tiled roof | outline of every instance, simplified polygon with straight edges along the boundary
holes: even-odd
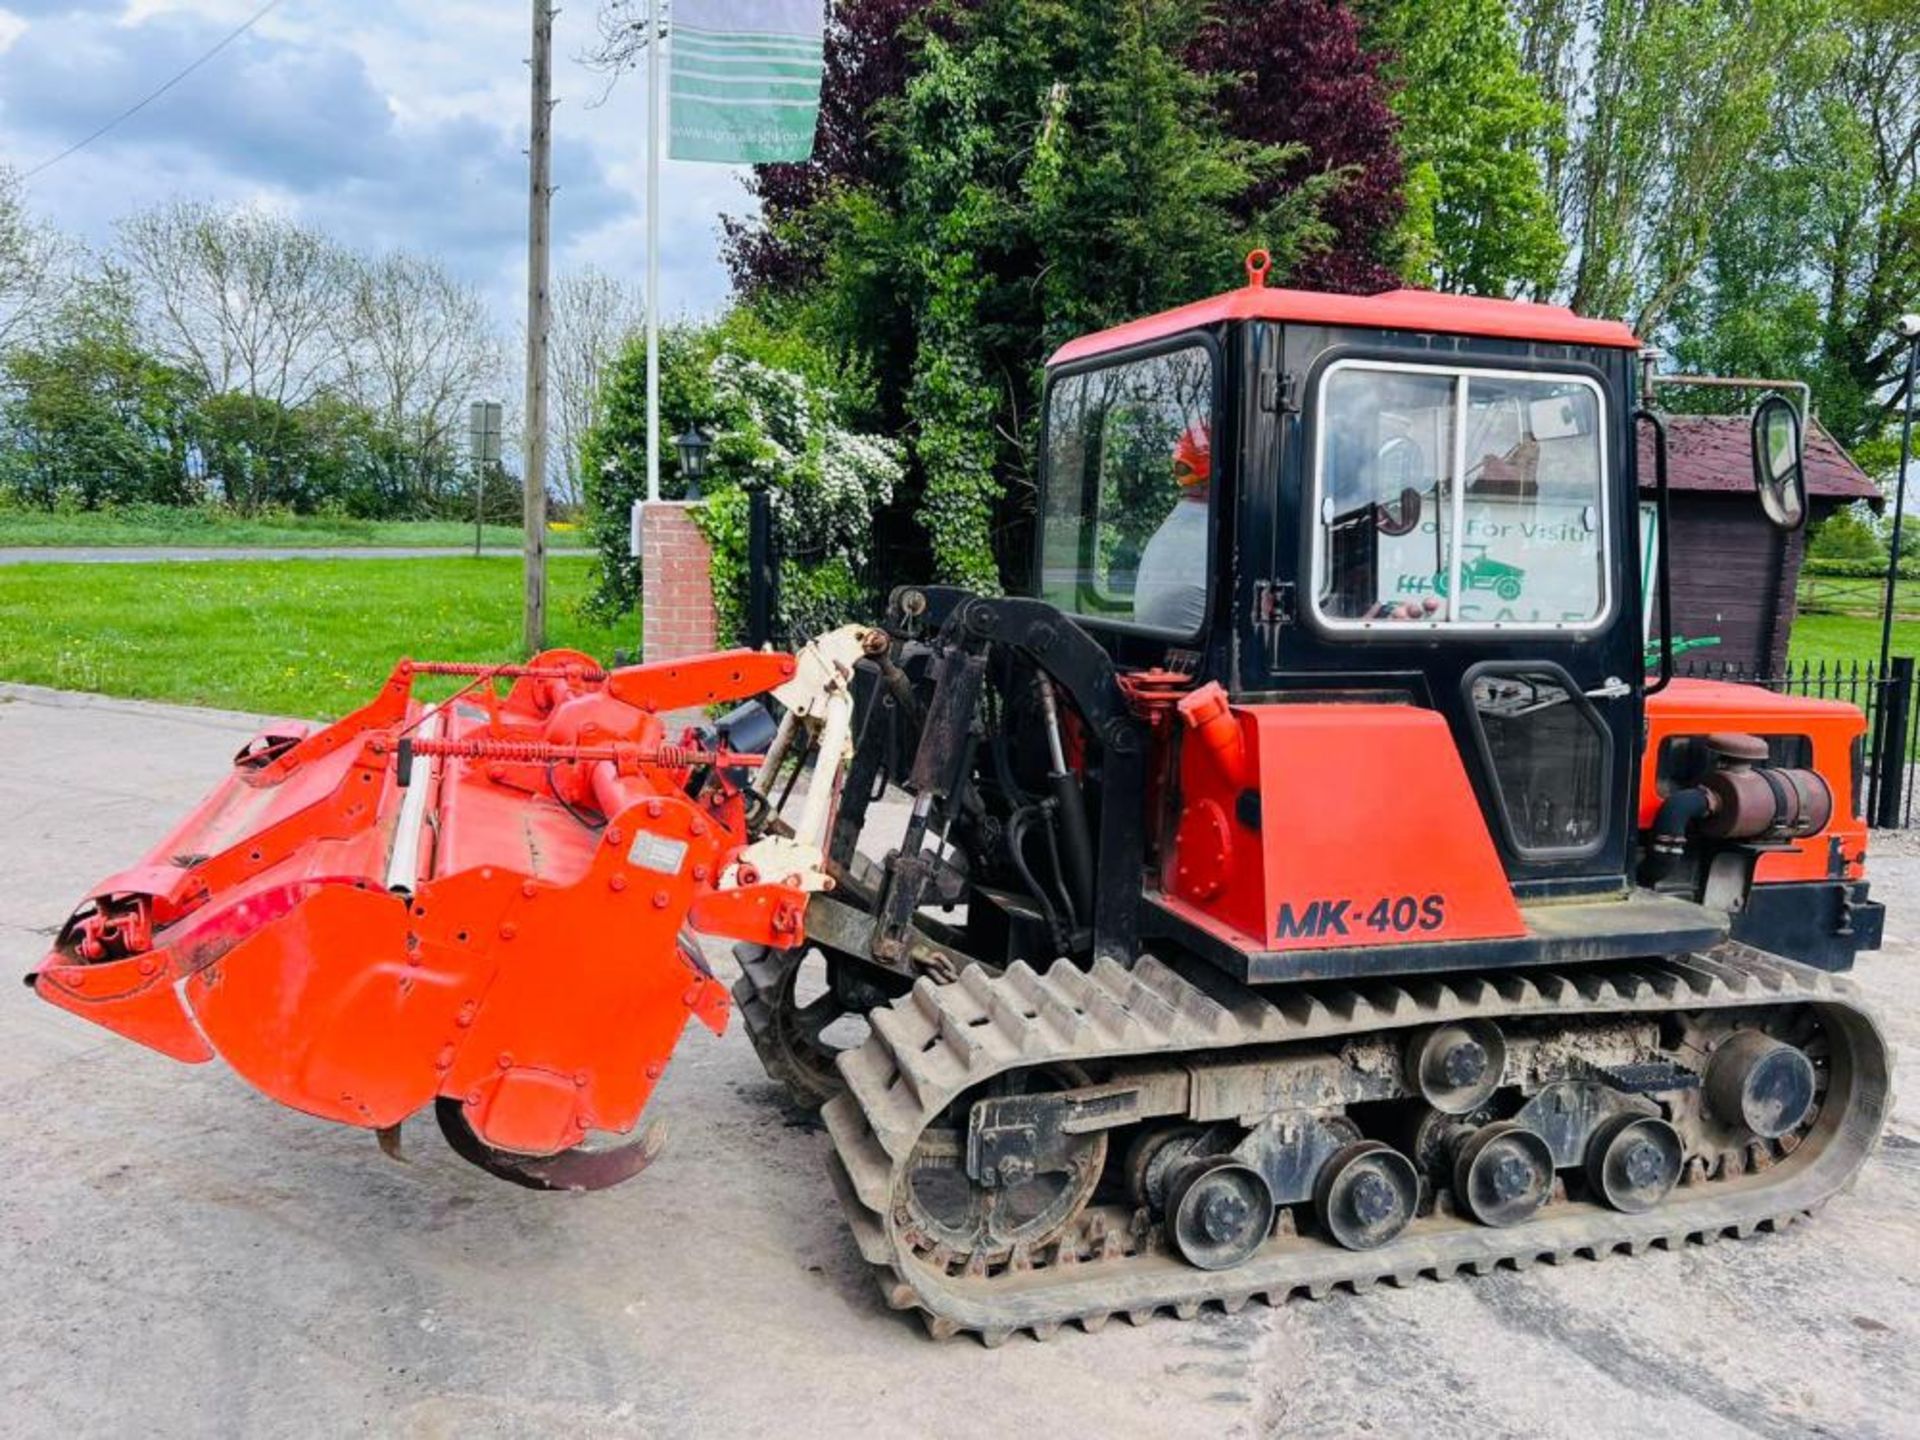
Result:
[[[1668,415],[1670,483],[1674,492],[1712,492],[1751,495],[1754,491],[1750,417]],[[1878,503],[1883,499],[1880,489],[1815,419],[1808,427],[1805,444],[1805,461],[1808,492],[1812,498],[1839,501],[1863,499]],[[1639,427],[1639,473],[1642,491],[1650,493],[1654,476],[1651,433],[1645,425]]]

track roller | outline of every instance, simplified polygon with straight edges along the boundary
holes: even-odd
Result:
[[[1554,1166],[1551,1149],[1542,1137],[1511,1121],[1486,1124],[1465,1139],[1454,1161],[1454,1195],[1461,1207],[1475,1219],[1492,1227],[1516,1225],[1532,1217],[1549,1199],[1553,1190]]]
[[[1256,1170],[1227,1156],[1186,1163],[1175,1177],[1169,1192],[1169,1230],[1174,1247],[1183,1258],[1202,1270],[1222,1270],[1241,1264],[1259,1248],[1272,1229],[1276,1208],[1269,1186]]]
[[[1684,1147],[1677,1129],[1666,1121],[1653,1116],[1621,1114],[1603,1123],[1589,1139],[1585,1164],[1586,1177],[1595,1196],[1613,1208],[1626,1213],[1641,1213],[1652,1209],[1667,1197],[1679,1180],[1684,1162]]]
[[[1503,1080],[1507,1047],[1498,1027],[1488,1020],[1470,1019],[1431,1028],[1414,1035],[1407,1046],[1405,1065],[1408,1082],[1436,1111],[1448,1115],[1464,1115],[1486,1102]]]
[[[1419,1196],[1419,1178],[1411,1161],[1381,1141],[1362,1140],[1341,1149],[1325,1164],[1316,1180],[1314,1202],[1316,1215],[1323,1230],[1337,1243],[1348,1250],[1368,1250],[1382,1246],[1398,1236],[1414,1218]]]

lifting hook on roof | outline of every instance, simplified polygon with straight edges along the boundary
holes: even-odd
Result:
[[[1246,258],[1246,268],[1249,288],[1264,288],[1271,265],[1271,257],[1269,251],[1263,248],[1258,248],[1249,252]]]

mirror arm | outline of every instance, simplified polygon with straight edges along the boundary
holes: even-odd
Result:
[[[1668,431],[1664,420],[1652,409],[1642,406],[1634,412],[1634,420],[1651,424],[1655,436],[1654,455],[1656,501],[1656,545],[1655,566],[1660,638],[1660,665],[1658,681],[1644,685],[1643,696],[1652,696],[1666,689],[1673,679],[1673,652],[1669,557],[1671,537],[1668,461]]]

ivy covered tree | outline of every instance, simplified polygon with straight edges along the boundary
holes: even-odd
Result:
[[[1039,379],[1046,353],[1070,336],[1200,297],[1236,283],[1246,251],[1261,245],[1274,253],[1278,275],[1376,289],[1392,280],[1383,264],[1398,174],[1384,87],[1343,6],[1326,2],[1271,8],[1296,13],[1294,30],[1269,24],[1260,7],[1177,0],[1145,7],[1125,0],[975,0],[886,10],[857,50],[845,34],[830,42],[829,66],[850,65],[862,76],[864,138],[851,147],[825,136],[855,112],[823,120],[822,160],[800,172],[760,171],[763,219],[734,231],[731,252],[740,282],[827,341],[863,358],[876,378],[875,420],[909,436],[913,466],[902,504],[931,544],[930,569],[941,578],[990,589],[1026,562]],[[1318,52],[1321,68],[1294,72],[1290,95],[1260,79],[1269,65],[1262,44],[1285,66]],[[851,31],[873,17],[855,0],[836,22]],[[1330,23],[1337,44],[1315,53],[1307,34]],[[1250,44],[1232,46],[1215,31],[1242,23]],[[1335,94],[1318,120],[1299,98]],[[1259,133],[1283,123],[1317,139]],[[1350,112],[1355,124],[1338,127],[1332,112]]]

